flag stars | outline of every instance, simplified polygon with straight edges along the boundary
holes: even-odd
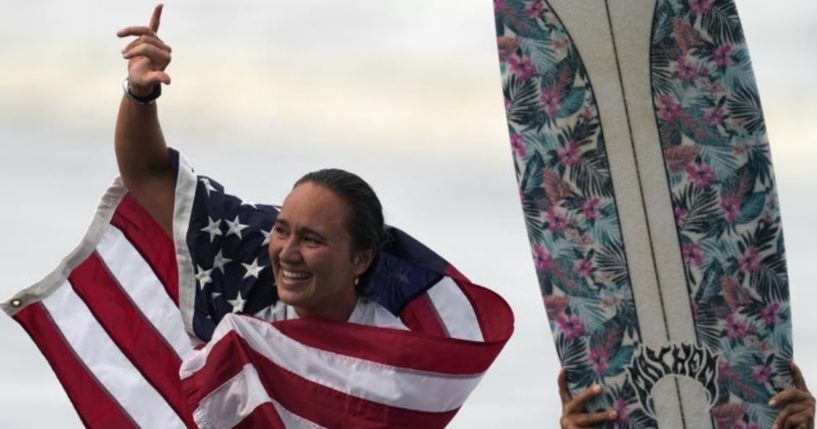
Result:
[[[219,269],[223,275],[225,272],[225,265],[233,261],[231,259],[223,256],[223,249],[220,249],[218,253],[215,257],[213,263],[213,269]]]
[[[264,237],[264,239],[261,245],[261,247],[263,247],[269,245],[270,241],[270,239],[271,229],[270,231],[260,230],[261,233]]]
[[[245,279],[251,277],[258,278],[259,274],[265,267],[264,265],[258,265],[258,258],[255,258],[251,264],[242,263],[242,266],[245,268],[246,272],[243,278]]]
[[[223,294],[220,292],[212,292],[210,296],[211,300],[211,302],[213,302],[221,296]]]
[[[209,179],[205,177],[200,177],[199,180],[205,187],[207,194],[208,198],[210,195],[211,191],[216,191],[217,193],[217,190],[212,184]]]
[[[399,283],[408,284],[410,283],[410,280],[407,274],[408,273],[400,272],[396,272],[394,275],[395,280],[399,282]]]
[[[213,270],[211,269],[206,270],[201,267],[197,265],[197,273],[194,275],[199,283],[200,288],[203,290],[208,283],[212,283],[212,279],[211,274]]]
[[[241,206],[249,206],[253,208],[253,209],[257,209],[257,203],[252,202],[250,201],[242,200]]]
[[[239,290],[236,298],[232,300],[226,300],[232,307],[232,313],[238,313],[243,311],[246,301],[243,297],[240,290]]]
[[[212,217],[208,216],[208,225],[200,230],[209,234],[211,243],[213,242],[216,236],[221,236],[222,232],[220,228],[221,220],[214,220]]]
[[[225,237],[235,234],[239,239],[243,239],[241,231],[250,225],[242,224],[241,225],[238,214],[235,218],[233,221],[228,220],[224,220],[228,226],[228,230]]]

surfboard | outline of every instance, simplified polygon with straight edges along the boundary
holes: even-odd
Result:
[[[533,259],[556,348],[574,394],[595,383],[602,384],[605,392],[589,405],[588,411],[616,408],[620,418],[607,427],[638,428],[695,428],[770,427],[777,413],[766,405],[774,393],[791,385],[791,319],[782,228],[765,125],[748,51],[733,0],[494,0],[497,34],[510,142]]]

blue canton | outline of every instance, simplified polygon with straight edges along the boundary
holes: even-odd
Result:
[[[224,315],[231,313],[244,313],[253,314],[275,303],[277,297],[267,248],[270,231],[279,210],[274,206],[247,202],[224,192],[224,187],[209,177],[199,176],[187,237],[187,242],[191,256],[197,284],[193,325],[198,338],[209,340],[215,327]]]

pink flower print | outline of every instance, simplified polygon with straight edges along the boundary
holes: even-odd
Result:
[[[685,57],[681,57],[676,63],[676,75],[682,80],[688,81],[692,81],[696,79],[698,75],[698,72],[694,64],[690,62]]]
[[[535,74],[536,70],[535,65],[530,57],[521,57],[515,54],[508,57],[508,64],[511,68],[511,72],[521,81],[525,81],[531,78]]]
[[[748,330],[745,324],[736,318],[735,314],[731,314],[726,317],[725,326],[728,338],[732,340],[739,340],[745,337],[748,331]]]
[[[548,223],[548,229],[554,232],[560,232],[566,229],[568,222],[566,215],[560,211],[553,207],[550,207],[546,213],[546,219]]]
[[[745,424],[742,422],[736,422],[733,427],[733,429],[761,429],[759,423],[755,422],[749,422]]]
[[[505,7],[505,1],[503,0],[494,0],[494,11],[497,12],[502,11]]]
[[[617,416],[616,423],[620,425],[626,424],[629,420],[629,413],[626,401],[621,398],[619,398],[614,401],[613,405],[613,409],[617,412]]]
[[[584,332],[584,327],[580,318],[575,315],[560,314],[556,320],[559,326],[560,330],[564,333],[565,337],[569,342],[581,336]]]
[[[705,187],[712,183],[715,179],[715,173],[713,168],[707,164],[697,165],[699,164],[692,163],[687,166],[686,171],[689,177],[689,179],[696,187],[701,188]]]
[[[707,124],[711,125],[716,126],[722,123],[726,116],[726,114],[723,108],[719,106],[717,106],[706,110],[704,116],[704,120]]]
[[[505,97],[504,100],[504,101],[506,112],[509,112],[511,109],[513,104],[511,99],[509,97]]]
[[[729,224],[734,224],[740,215],[740,205],[737,197],[731,196],[723,197],[720,207],[726,219]]]
[[[516,52],[519,46],[519,42],[515,37],[503,36],[499,36],[497,40],[500,62],[506,62],[509,58],[512,55]]]
[[[771,366],[760,365],[753,368],[752,379],[758,382],[764,383],[769,381],[771,376],[772,370]]]
[[[715,50],[714,55],[714,60],[716,64],[719,68],[724,68],[729,64],[731,59],[730,54],[732,50],[732,45],[721,45]]]
[[[599,197],[593,197],[584,200],[582,204],[581,209],[583,213],[586,220],[594,220],[598,215],[598,209],[601,203]]]
[[[761,315],[765,325],[768,327],[774,325],[777,320],[777,315],[779,311],[780,307],[779,303],[773,302],[769,304],[762,310]]]
[[[686,208],[679,206],[674,208],[674,212],[676,221],[676,225],[681,229],[685,225],[687,216],[689,212]]]
[[[578,144],[573,140],[569,140],[567,147],[560,148],[557,152],[559,156],[560,163],[565,166],[573,166],[578,165],[581,161],[579,154]]]
[[[738,258],[738,267],[743,273],[749,274],[755,271],[760,268],[759,254],[758,250],[754,247],[749,247],[743,255]]]
[[[555,117],[558,112],[559,108],[559,91],[555,88],[545,90],[543,89],[539,99],[543,106],[546,112],[549,117]]]
[[[682,114],[681,104],[669,94],[659,94],[659,102],[658,111],[659,117],[665,121],[673,121],[680,117]]]
[[[533,255],[536,268],[539,271],[543,271],[548,269],[552,265],[553,259],[552,257],[542,245],[536,244],[533,248]]]
[[[696,243],[691,243],[682,245],[682,254],[684,259],[687,264],[691,263],[698,267],[702,265],[703,260],[700,245]]]
[[[600,376],[604,374],[608,366],[608,355],[606,350],[602,346],[597,348],[591,349],[590,353],[589,358],[591,365],[596,373]]]
[[[534,19],[541,17],[544,10],[543,3],[537,0],[533,0],[535,1],[527,2],[524,8],[524,12],[529,18]]]
[[[593,270],[595,267],[592,259],[581,259],[574,262],[573,271],[578,275],[584,277],[588,277],[592,275]]]
[[[510,137],[512,147],[514,151],[518,158],[523,158],[526,154],[526,149],[524,145],[524,139],[522,135],[514,133]]]
[[[712,7],[712,0],[690,0],[689,2],[691,11],[693,15],[699,16],[704,14],[710,11]]]
[[[731,371],[731,367],[728,361],[721,359],[718,364],[718,379],[719,381],[725,378],[729,377]]]

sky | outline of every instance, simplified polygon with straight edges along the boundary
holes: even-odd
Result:
[[[236,194],[253,201],[280,202],[293,182],[305,172],[331,165],[357,172],[373,185],[385,207],[387,222],[399,226],[432,247],[475,281],[499,292],[511,304],[516,316],[516,334],[453,422],[451,428],[552,427],[561,414],[555,380],[559,365],[541,301],[518,200],[504,116],[490,0],[354,0],[245,0],[239,4],[222,0],[172,1],[167,1],[160,34],[175,49],[169,72],[173,80],[160,100],[161,123],[170,144],[180,149],[199,171],[217,178]],[[3,244],[0,248],[1,299],[45,277],[80,240],[101,195],[116,174],[112,143],[114,119],[126,70],[118,51],[127,43],[114,37],[120,27],[148,22],[152,1],[33,0],[5,5],[0,23],[0,185]],[[770,7],[768,1],[737,1],[755,68],[771,142],[784,222],[793,307],[795,356],[813,389],[817,384],[817,313],[808,310],[817,300],[813,213],[817,212],[817,181],[811,167],[817,153],[817,136],[808,128],[817,111],[817,87],[809,80],[817,63],[817,1],[792,0]],[[82,427],[45,360],[14,321],[0,316],[0,417],[0,428]]]

